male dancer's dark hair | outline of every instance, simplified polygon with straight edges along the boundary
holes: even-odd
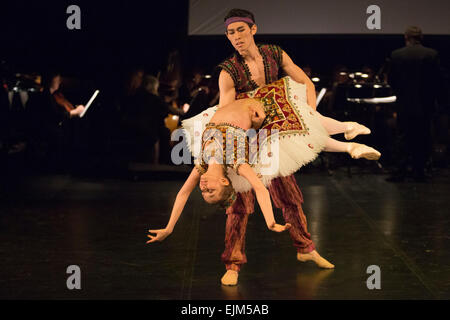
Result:
[[[234,8],[235,9],[231,9],[225,17],[224,19],[224,23],[227,19],[234,17],[243,17],[252,19],[253,22],[256,22],[254,16],[251,12],[247,10]],[[250,28],[254,25],[253,24],[246,22]]]

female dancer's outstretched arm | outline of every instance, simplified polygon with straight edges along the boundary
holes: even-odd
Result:
[[[238,171],[239,174],[248,180],[255,192],[257,200],[265,219],[268,228],[273,231],[278,232],[282,232],[290,228],[291,226],[288,222],[285,226],[276,224],[273,213],[271,202],[270,193],[258,177],[254,171],[249,164],[243,164],[239,166]]]
[[[199,183],[200,175],[197,169],[194,168],[186,181],[183,186],[178,193],[173,207],[169,221],[165,229],[149,230],[149,233],[153,233],[157,235],[153,235],[149,234],[148,237],[151,239],[146,243],[151,243],[157,241],[161,241],[171,234],[175,226],[191,193],[195,187]]]

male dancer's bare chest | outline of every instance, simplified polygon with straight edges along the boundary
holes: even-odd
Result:
[[[250,73],[250,77],[258,86],[259,87],[264,86],[266,83],[264,65],[262,56],[261,55],[252,60],[244,60],[247,65]]]

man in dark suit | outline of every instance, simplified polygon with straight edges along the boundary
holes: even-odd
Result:
[[[387,180],[393,182],[404,181],[409,158],[412,160],[413,176],[415,180],[421,182],[426,181],[425,174],[425,165],[431,151],[431,121],[439,91],[442,82],[438,54],[436,50],[425,47],[421,44],[423,38],[421,29],[413,26],[407,29],[404,35],[406,46],[392,52],[390,58],[391,62],[388,77],[388,81],[397,96],[398,110],[398,123],[400,143],[397,164],[397,171]]]

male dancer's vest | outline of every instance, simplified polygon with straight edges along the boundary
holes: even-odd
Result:
[[[254,90],[258,88],[258,86],[251,78],[250,70],[242,57],[239,53],[235,52],[232,56],[218,65],[218,68],[225,70],[230,75],[234,82],[236,94],[236,99],[238,94]],[[258,44],[257,46],[263,59],[265,76],[265,84],[271,83],[281,78],[279,70],[282,64],[282,54],[283,50],[277,45]]]

